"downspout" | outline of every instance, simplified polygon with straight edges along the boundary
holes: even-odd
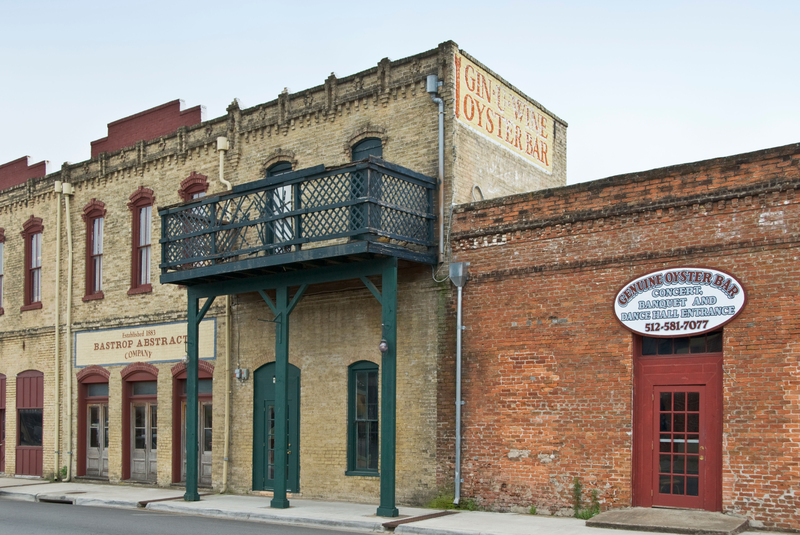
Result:
[[[439,190],[438,194],[439,220],[439,249],[438,263],[444,262],[444,100],[436,96],[440,88],[444,84],[438,80],[438,75],[428,75],[426,82],[426,90],[430,95],[434,103],[438,104],[438,176]]]
[[[57,226],[56,233],[55,296],[54,332],[55,332],[54,348],[55,354],[55,389],[56,411],[54,439],[54,477],[60,473],[60,424],[62,403],[60,392],[60,377],[61,371],[60,348],[60,271],[61,249],[61,217],[62,181],[54,181],[54,191],[56,196]]]
[[[456,410],[455,433],[455,481],[454,504],[458,505],[460,500],[462,479],[461,474],[461,408],[463,403],[461,396],[462,354],[462,332],[464,328],[462,324],[462,290],[468,279],[468,272],[467,267],[469,263],[460,262],[450,264],[450,279],[457,287],[457,337],[456,360]]]
[[[227,492],[228,481],[229,457],[230,427],[230,399],[231,395],[230,384],[231,336],[232,338],[231,320],[232,316],[231,311],[231,296],[227,294],[225,304],[225,392],[224,415],[224,430],[223,453],[222,493]],[[219,153],[219,180],[224,185],[228,191],[232,190],[232,183],[224,179],[224,159],[226,152],[229,148],[228,141],[226,137],[217,137],[217,149]]]
[[[72,392],[73,374],[72,345],[71,341],[72,337],[72,305],[73,283],[73,240],[70,209],[70,199],[74,192],[73,186],[67,182],[62,185],[65,198],[66,221],[68,252],[67,287],[67,310],[66,325],[67,359],[68,362],[67,369],[68,431],[67,430],[68,448],[67,481],[70,481],[72,476],[73,454],[72,448],[73,420],[73,407]]]

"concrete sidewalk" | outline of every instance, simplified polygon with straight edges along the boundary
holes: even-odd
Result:
[[[271,509],[268,497],[211,494],[202,496],[199,502],[184,502],[182,488],[161,488],[119,484],[114,485],[88,482],[53,483],[41,480],[0,477],[0,498],[18,500],[63,503],[72,503],[76,505],[133,508],[145,508],[149,510],[221,518],[346,529],[368,532],[391,532],[393,527],[384,527],[385,522],[406,521],[393,528],[394,533],[429,535],[536,535],[540,534],[587,535],[609,535],[609,529],[587,527],[584,520],[537,515],[460,511],[454,514],[425,519],[418,518],[439,512],[431,509],[400,507],[400,518],[390,519],[375,516],[376,505],[290,499],[291,507],[287,509]],[[625,531],[642,534],[658,530],[648,529],[648,531]]]

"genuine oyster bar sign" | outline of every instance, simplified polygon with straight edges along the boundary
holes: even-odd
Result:
[[[717,329],[732,320],[743,308],[746,298],[742,285],[731,275],[714,269],[691,267],[679,267],[646,274],[626,284],[616,295],[614,306],[616,316],[623,326],[638,334],[656,337],[678,337],[699,334]]]

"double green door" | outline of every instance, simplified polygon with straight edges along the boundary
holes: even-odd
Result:
[[[253,490],[273,490],[275,479],[275,390],[275,362],[264,365],[254,372],[254,445],[253,468]],[[288,372],[287,395],[288,399],[287,416],[287,450],[286,491],[295,493],[299,491],[299,414],[300,392],[300,369],[288,363]]]

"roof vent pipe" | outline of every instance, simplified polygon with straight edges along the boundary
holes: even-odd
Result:
[[[449,270],[450,279],[457,287],[458,296],[457,301],[457,332],[456,365],[456,410],[455,433],[456,440],[455,449],[455,483],[454,504],[458,506],[460,499],[461,485],[462,481],[461,474],[461,409],[464,402],[461,400],[461,379],[462,361],[461,357],[462,339],[462,332],[465,328],[462,324],[462,290],[468,279],[468,262],[450,263]]]

